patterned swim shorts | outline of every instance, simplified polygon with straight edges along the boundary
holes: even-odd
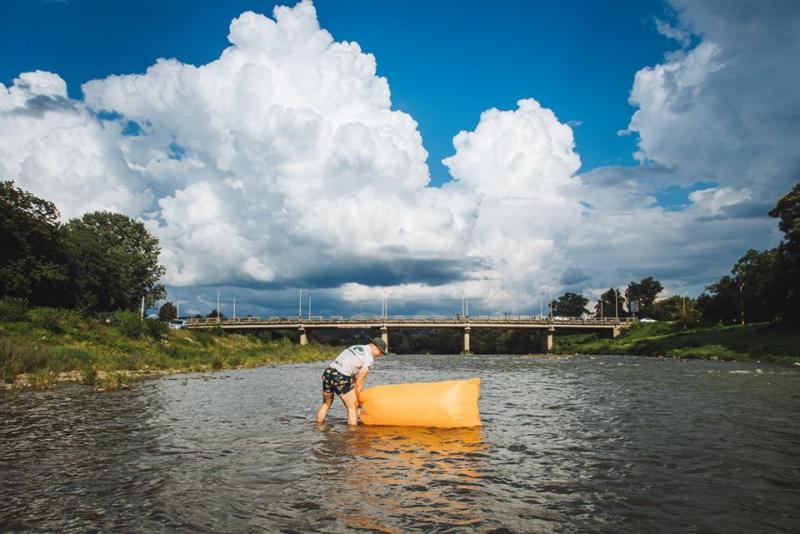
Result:
[[[338,395],[343,395],[350,391],[354,386],[352,377],[345,375],[338,371],[330,367],[324,371],[322,378],[322,386],[324,392],[335,393]]]

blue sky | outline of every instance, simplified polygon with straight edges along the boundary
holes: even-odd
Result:
[[[651,275],[661,279],[668,293],[696,295],[726,272],[747,249],[774,246],[781,236],[766,212],[800,177],[800,132],[799,3],[743,0],[500,2],[455,1],[411,2],[319,0],[313,4],[287,0],[285,9],[273,11],[272,1],[180,1],[0,0],[0,175],[56,203],[66,219],[97,209],[118,211],[144,221],[162,243],[167,287],[193,311],[212,308],[219,288],[255,313],[284,315],[293,308],[299,289],[312,290],[321,313],[372,312],[384,293],[404,313],[459,310],[462,296],[472,297],[474,311],[536,312],[541,293],[572,291],[594,298],[606,289]],[[386,92],[391,91],[392,112],[386,112]]]
[[[434,185],[451,179],[440,160],[453,154],[452,137],[457,131],[474,129],[481,111],[491,107],[511,109],[518,99],[531,96],[554,111],[562,121],[580,121],[573,127],[584,172],[603,165],[634,165],[635,137],[616,134],[627,127],[633,109],[627,100],[633,76],[642,66],[657,63],[674,44],[655,31],[655,18],[670,18],[670,12],[661,1],[617,1],[611,5],[593,1],[537,2],[520,1],[492,2],[378,2],[343,0],[316,1],[320,20],[336,39],[357,41],[363,50],[377,56],[379,74],[389,79],[394,107],[408,112],[417,120],[427,150]],[[7,84],[24,70],[40,69],[59,73],[68,83],[69,95],[79,99],[81,83],[110,75],[142,72],[160,56],[198,65],[212,61],[226,45],[229,21],[246,9],[270,14],[274,1],[106,1],[78,0],[60,1],[2,0],[0,80]],[[683,193],[669,190],[659,197],[667,205]]]

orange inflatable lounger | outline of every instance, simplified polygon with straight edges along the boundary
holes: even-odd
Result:
[[[478,405],[480,378],[474,378],[469,380],[389,385],[381,385],[366,389],[361,394],[362,406],[361,421],[366,425],[409,426],[448,428],[473,427],[481,426]]]

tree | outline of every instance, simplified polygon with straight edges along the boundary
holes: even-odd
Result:
[[[784,238],[775,251],[775,262],[773,274],[774,280],[773,288],[783,288],[785,293],[776,304],[783,319],[794,322],[800,322],[800,181],[793,188],[793,189],[778,201],[775,207],[769,211],[769,215],[779,219],[779,228],[784,234]]]
[[[167,300],[160,308],[158,314],[159,320],[164,321],[169,321],[177,318],[177,309],[175,305]]]
[[[673,317],[683,306],[687,297],[683,297],[678,295],[674,295],[667,298],[662,299],[655,302],[653,308],[652,318],[661,321],[665,321],[672,320]]]
[[[743,324],[750,322],[756,322],[773,320],[778,312],[780,305],[781,296],[775,294],[774,276],[776,253],[775,249],[761,252],[751,249],[741,258],[737,262],[732,269],[733,278],[739,290],[739,302],[736,308],[739,312],[739,321]]]
[[[705,291],[697,298],[697,307],[705,320],[716,323],[731,324],[740,320],[740,309],[739,286],[731,276],[725,275],[719,281],[706,287]]]
[[[656,296],[663,290],[663,285],[652,277],[647,277],[638,282],[631,281],[625,292],[625,296],[628,303],[629,311],[631,307],[631,303],[635,303],[636,313],[637,317],[649,317],[653,315]]]
[[[612,288],[601,294],[595,307],[595,317],[600,318],[621,317],[627,316],[627,314],[624,308],[624,298],[620,292],[614,288]]]
[[[584,307],[588,304],[589,300],[581,295],[574,293],[568,292],[551,302],[551,308],[553,315],[569,317],[579,317],[590,312]]]
[[[675,308],[670,318],[676,325],[685,329],[699,324],[702,317],[696,306],[696,301],[687,297],[672,297],[680,300],[680,305]]]
[[[219,315],[216,309],[213,309],[208,313],[206,317],[209,318],[216,318],[219,316],[220,320],[225,318],[224,314],[220,312]]]
[[[93,311],[137,310],[143,297],[147,308],[165,296],[164,287],[158,282],[166,270],[158,262],[160,247],[157,239],[150,234],[142,223],[121,214],[106,212],[93,212],[72,220],[66,226],[66,245],[69,262],[70,285],[74,296],[73,306]]]
[[[59,213],[54,204],[16,187],[11,181],[1,181],[0,186],[0,295],[23,298],[35,305],[59,305],[63,299],[67,274],[63,249],[63,235]]]

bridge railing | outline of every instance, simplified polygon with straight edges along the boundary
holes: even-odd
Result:
[[[287,316],[271,316],[263,318],[252,316],[219,319],[215,317],[197,318],[190,318],[186,319],[188,325],[215,325],[281,324],[294,325],[300,324],[311,325],[318,323],[326,324],[375,323],[415,324],[422,323],[428,324],[457,323],[471,324],[476,323],[494,324],[511,323],[522,324],[605,325],[628,324],[638,320],[628,317],[599,319],[593,318],[565,317],[557,316],[553,317],[532,315],[482,315],[463,317],[457,314],[453,316],[441,315],[415,315],[411,316],[399,315],[385,317],[378,315],[357,315],[347,318],[343,316],[313,316],[309,317]]]

